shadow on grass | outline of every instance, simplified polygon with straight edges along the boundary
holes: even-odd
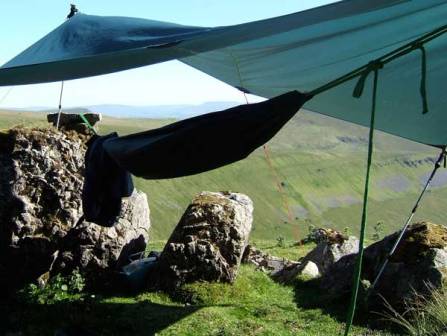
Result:
[[[350,294],[348,293],[335,297],[325,293],[319,288],[319,279],[305,281],[297,279],[293,284],[294,292],[294,300],[297,306],[306,309],[319,309],[342,324],[346,322],[350,301]],[[360,293],[356,309],[356,312],[354,320],[355,325],[379,330],[391,333],[397,331],[389,322],[384,320],[382,316],[369,310],[362,298],[362,293]]]
[[[18,332],[25,335],[45,335],[76,336],[81,335],[85,336],[96,335],[153,335],[202,308],[201,306],[179,306],[159,304],[148,301],[122,302],[110,302],[99,300],[84,300],[86,301],[65,302],[49,305],[25,305],[17,303],[12,304],[0,303],[0,313],[2,317],[6,317],[6,323],[0,324],[0,334],[6,334],[10,332]],[[124,297],[121,301],[127,301]]]
[[[347,310],[349,303],[349,298],[342,297],[335,300],[327,294],[323,293],[319,287],[319,280],[310,280],[306,281],[297,279],[293,283],[295,302],[299,307],[307,309],[321,309],[327,314],[339,321],[342,322],[346,319]]]

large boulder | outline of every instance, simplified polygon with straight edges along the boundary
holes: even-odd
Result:
[[[412,224],[405,233],[401,242],[391,259],[375,289],[368,297],[370,307],[377,307],[383,303],[382,296],[397,309],[405,308],[405,302],[409,302],[415,297],[415,293],[428,294],[431,287],[440,288],[447,278],[447,227],[427,222]],[[356,255],[349,255],[341,259],[333,265],[322,279],[321,286],[327,292],[337,296],[350,293],[352,283],[352,276],[355,263]],[[365,283],[372,283],[398,236],[400,232],[395,232],[365,249],[362,277]]]
[[[146,194],[136,190],[128,199],[123,199],[121,213],[113,227],[103,227],[93,223],[84,222],[69,231],[62,241],[58,255],[53,268],[53,272],[69,273],[76,269],[82,271],[91,287],[102,287],[113,279],[115,274],[121,267],[129,262],[129,256],[135,253],[144,252],[148,242],[148,230],[150,226],[149,215],[149,209]]]
[[[228,192],[203,192],[194,198],[171,235],[160,256],[158,274],[158,286],[171,288],[188,282],[201,281],[214,281],[231,282],[235,280],[244,250],[247,244],[252,225],[253,203],[246,195]]]
[[[66,236],[75,226],[77,230],[87,224],[82,222],[81,194],[83,183],[84,158],[88,136],[72,131],[61,132],[51,128],[39,129],[16,128],[0,134],[0,273],[0,282],[19,286],[26,282],[33,281],[50,269],[62,247]],[[133,226],[149,228],[149,220],[147,216],[147,210],[141,218],[144,224],[131,220]],[[122,234],[129,229],[129,236],[134,236],[134,229],[124,228]],[[140,199],[138,206],[130,208],[136,209],[144,204]],[[135,215],[125,214],[122,220]]]
[[[0,144],[0,261],[6,273],[2,280],[8,279],[12,283],[20,283],[34,279],[48,270],[60,241],[76,223],[81,215],[80,210],[81,206],[80,193],[83,181],[83,167],[86,139],[75,134],[58,132],[48,129],[35,129],[17,128],[1,134]]]

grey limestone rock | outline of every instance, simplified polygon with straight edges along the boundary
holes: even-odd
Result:
[[[383,304],[382,296],[396,309],[404,309],[406,302],[410,302],[415,296],[415,292],[422,295],[429,294],[432,288],[440,288],[447,279],[447,227],[427,222],[420,222],[410,226],[406,232],[401,243],[392,257],[375,290],[369,297],[369,306],[377,307]],[[327,292],[337,296],[349,293],[352,283],[352,276],[355,264],[356,254],[343,257],[330,267],[321,281],[321,287]],[[362,280],[372,283],[382,264],[400,232],[396,232],[365,248],[362,276]]]
[[[274,278],[280,282],[287,283],[299,276],[303,275],[307,278],[316,278],[326,273],[331,267],[335,263],[345,256],[355,254],[358,252],[358,239],[352,236],[350,237],[346,237],[339,233],[333,230],[319,229],[315,232],[323,232],[328,234],[320,234],[319,237],[317,246],[304,257],[300,261],[298,264],[284,267],[281,271],[276,274]]]
[[[359,241],[355,236],[350,236],[350,237],[335,241],[322,241],[311,251],[303,258],[302,263],[309,261],[313,262],[318,267],[319,273],[324,274],[332,265],[343,257],[347,255],[354,254],[358,253],[358,247]]]
[[[247,246],[244,252],[242,262],[252,264],[259,270],[268,273],[273,276],[280,271],[286,267],[294,266],[299,263],[284,258],[276,257],[262,251],[251,245],[247,245]]]
[[[19,286],[26,282],[32,281],[48,271],[55,260],[55,256],[62,253],[61,249],[66,243],[68,233],[73,230],[72,237],[83,228],[88,228],[82,235],[95,249],[94,256],[97,260],[97,266],[104,262],[113,263],[119,248],[124,249],[127,243],[138,237],[141,228],[148,229],[150,225],[148,214],[149,209],[144,195],[138,193],[123,204],[122,215],[116,227],[107,232],[100,230],[93,225],[82,223],[81,191],[83,184],[84,158],[88,136],[72,131],[60,131],[50,128],[14,128],[5,133],[0,133],[0,281]],[[110,242],[117,239],[113,244],[106,243],[107,235]],[[144,234],[145,241],[148,234]]]
[[[89,285],[93,287],[101,287],[113,278],[114,273],[127,263],[129,255],[139,252],[143,252],[148,242],[148,230],[150,226],[149,211],[146,194],[135,190],[131,196],[123,201],[120,215],[113,227],[102,227],[93,223],[84,222],[69,231],[62,241],[58,257],[55,262],[54,271],[58,272],[69,273],[78,267],[85,275]]]
[[[235,280],[244,250],[247,244],[252,225],[253,203],[246,195],[228,192],[201,192],[191,203],[173,232],[160,256],[159,287],[174,287],[187,282],[200,281],[214,281],[231,282]]]

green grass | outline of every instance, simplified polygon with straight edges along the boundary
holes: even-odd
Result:
[[[384,318],[398,326],[406,335],[417,336],[430,336],[447,335],[447,292],[446,288],[432,288],[430,297],[423,296],[416,293],[416,298],[411,302],[407,302],[407,310],[403,313],[397,312],[391,305],[387,303],[389,311],[383,314]]]
[[[156,292],[149,292],[131,296],[124,295],[112,297],[89,293],[80,298],[75,295],[51,304],[0,303],[0,314],[7,321],[0,326],[0,332],[19,330],[25,335],[53,335],[55,331],[61,328],[82,328],[98,335],[264,335],[336,335],[343,331],[346,302],[328,305],[322,301],[320,307],[315,303],[319,292],[309,283],[284,286],[273,282],[267,275],[250,265],[242,265],[235,284],[211,283],[197,283],[185,285],[181,290],[172,295]],[[269,251],[281,256],[304,255],[312,246],[293,247],[286,243],[286,247],[275,247]],[[388,332],[371,330],[366,322],[354,326],[352,335],[388,335]],[[259,241],[254,244],[259,247],[274,245],[274,241]],[[163,242],[158,242],[153,246],[162,246]],[[363,316],[362,321],[369,320]]]

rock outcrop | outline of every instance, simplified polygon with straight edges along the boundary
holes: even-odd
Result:
[[[430,290],[427,285],[439,288],[447,280],[447,228],[443,226],[426,222],[421,222],[410,226],[384,272],[376,288],[369,297],[369,307],[376,307],[383,303],[382,296],[397,309],[405,308],[405,301],[411,301],[416,292],[420,294],[427,294]],[[327,292],[337,296],[349,293],[352,282],[352,277],[356,255],[348,255],[333,264],[322,279],[321,286]],[[375,277],[400,232],[397,232],[365,248],[362,279],[366,283],[372,283]]]
[[[242,262],[245,263],[252,264],[259,270],[269,274],[273,276],[282,270],[286,267],[292,267],[300,263],[283,258],[276,257],[262,251],[251,245],[247,245],[243,255]]]
[[[348,237],[345,235],[333,229],[327,228],[314,228],[308,235],[305,239],[301,240],[298,244],[304,244],[308,243],[313,242],[317,244],[324,242],[333,243],[341,243],[347,239]]]
[[[84,158],[88,136],[73,131],[61,132],[54,129],[38,129],[16,128],[0,134],[0,273],[0,279],[18,286],[25,282],[32,281],[49,270],[62,246],[69,231],[76,227],[76,232],[87,224],[82,222],[81,192],[83,184]],[[146,209],[139,220],[132,219],[134,214],[124,213],[124,217],[117,222],[129,220],[131,227],[124,225],[122,235],[130,234],[124,241],[131,241],[140,227],[148,229],[150,224]],[[100,234],[93,233],[98,230],[91,229],[93,239],[102,239]],[[95,254],[104,253],[103,261],[111,251],[104,250]],[[144,202],[138,201],[131,209],[140,207]],[[102,244],[96,241],[96,248]],[[110,257],[115,258],[116,251]],[[115,246],[112,251],[119,247]]]
[[[116,271],[129,262],[128,258],[131,254],[144,251],[148,242],[149,216],[149,211],[146,194],[135,190],[130,197],[123,200],[121,212],[114,227],[103,227],[93,223],[84,222],[69,231],[62,241],[53,269],[57,273],[69,273],[78,268],[83,272],[91,287],[101,287],[110,282],[113,278]]]
[[[235,280],[244,250],[247,244],[252,225],[253,204],[249,198],[242,194],[227,192],[216,193],[212,192],[202,192],[192,201],[176,227],[161,254],[159,261],[159,268],[157,276],[159,280],[158,286],[172,288],[184,283],[196,281],[214,281],[231,282]]]
[[[351,236],[333,240],[323,240],[311,251],[301,260],[303,264],[309,261],[314,263],[317,267],[320,274],[325,274],[331,266],[343,257],[352,254],[358,253],[358,249],[359,241],[355,236]]]
[[[358,239],[352,236],[348,237],[345,236],[340,233],[330,229],[316,229],[318,245],[312,250],[295,265],[286,266],[273,277],[280,282],[289,282],[301,275],[307,278],[315,278],[325,274],[331,267],[335,263],[345,256],[355,254],[358,252]]]

